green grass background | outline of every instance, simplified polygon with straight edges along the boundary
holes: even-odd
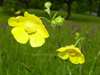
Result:
[[[50,35],[50,37],[48,38],[43,46],[39,48],[32,48],[29,43],[28,43],[24,45],[17,43],[10,32],[11,30],[7,24],[7,20],[9,16],[8,16],[5,14],[1,13],[0,16],[0,75],[100,75],[100,58],[99,54],[100,48],[100,18],[95,17],[86,15],[74,14],[72,16],[70,20],[66,20],[64,24],[64,25],[61,26],[60,30],[54,29],[48,25],[45,24]],[[63,46],[73,44],[75,40],[74,41],[75,33],[78,32],[83,36],[85,37],[85,40],[83,41],[82,48],[82,52],[84,53],[86,60],[85,64],[81,65],[75,65],[69,62],[68,60],[64,61],[57,57],[56,54],[56,49]]]

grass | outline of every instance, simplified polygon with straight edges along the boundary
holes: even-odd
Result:
[[[51,28],[50,26],[46,25],[47,28],[50,35],[50,36],[46,41],[46,42],[42,47],[38,48],[33,48],[28,44],[24,45],[17,43],[13,37],[10,32],[10,30],[7,24],[7,18],[3,13],[2,16],[0,18],[0,24],[1,22],[0,29],[0,67],[0,75],[99,75],[100,73],[99,68],[100,70],[100,59],[99,61],[100,56],[99,51],[100,53],[100,24],[100,18],[95,17],[91,16],[82,15],[78,14],[73,14],[72,18],[71,19],[66,21],[64,25],[62,26],[61,27],[60,31],[57,31]],[[85,38],[82,45],[82,51],[84,54],[86,58],[86,60],[85,64],[81,65],[74,65],[72,64],[68,61],[64,61],[60,59],[56,56],[56,49],[60,47],[57,45],[63,46],[68,45],[74,43],[74,36],[76,32],[80,32],[81,36],[84,36]]]
[[[3,10],[0,6],[0,24],[1,24],[6,22],[7,24],[7,20],[9,16],[3,12]]]

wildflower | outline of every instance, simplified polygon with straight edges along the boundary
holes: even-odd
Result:
[[[34,47],[38,47],[42,46],[45,42],[45,39],[49,37],[49,35],[47,31],[40,18],[34,15],[32,15],[27,12],[26,13],[25,11],[24,16],[20,16],[14,17],[9,18],[8,21],[9,26],[13,27],[11,31],[11,32],[14,37],[16,41],[22,44],[26,44],[29,40],[31,46]]]
[[[68,46],[62,47],[57,50],[58,54],[58,55],[61,59],[65,60],[69,59],[73,64],[83,64],[85,61],[84,55],[81,53],[80,49],[74,46],[74,45],[70,45]]]

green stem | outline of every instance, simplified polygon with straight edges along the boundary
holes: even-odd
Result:
[[[50,19],[53,19],[57,16],[58,12],[55,12],[52,18]]]
[[[74,45],[77,46],[78,45],[80,41],[84,39],[83,37],[80,37],[75,43]]]
[[[57,39],[57,45],[58,47],[61,47],[60,39],[61,40],[60,36],[62,35],[60,33],[61,32],[61,27],[60,26],[56,26],[56,34],[58,35],[56,36],[57,38],[56,39]],[[58,39],[57,39],[58,38]]]
[[[79,75],[82,75],[82,65],[79,65]]]
[[[69,75],[73,75],[72,74],[71,70],[68,64],[67,67],[67,68]]]

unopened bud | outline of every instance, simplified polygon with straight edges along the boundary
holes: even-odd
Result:
[[[58,25],[62,25],[64,22],[64,18],[60,16],[57,17],[51,21],[51,24]]]
[[[48,1],[49,2],[47,2],[43,5],[47,8],[50,8],[52,4],[52,3]]]

